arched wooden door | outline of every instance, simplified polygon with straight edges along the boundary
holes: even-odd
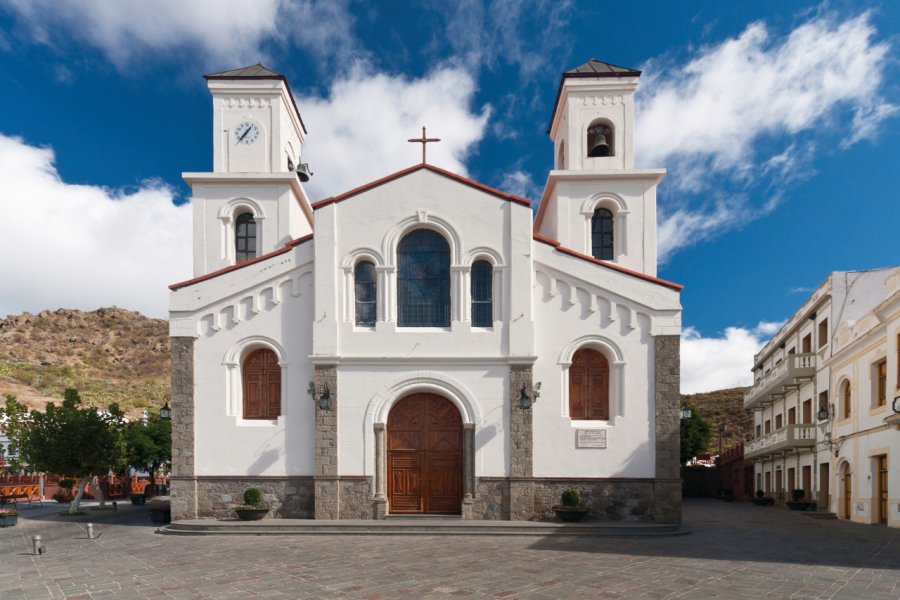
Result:
[[[458,409],[448,400],[435,394],[417,393],[406,397],[397,402],[389,414],[387,426],[387,462],[389,509],[391,513],[461,514],[463,468],[463,435],[462,422]]]

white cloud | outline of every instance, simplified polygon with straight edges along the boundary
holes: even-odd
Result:
[[[4,247],[13,254],[0,262],[0,315],[62,307],[92,310],[102,306],[116,305],[157,317],[166,316],[168,301],[167,285],[191,277],[191,210],[188,204],[177,207],[172,204],[172,191],[157,182],[144,182],[136,192],[125,192],[96,186],[67,184],[58,177],[52,149],[32,146],[20,139],[0,135],[0,205],[7,214],[14,215],[13,225],[4,230]]]
[[[533,201],[535,204],[539,201],[541,190],[532,178],[530,174],[520,170],[515,170],[505,174],[499,186],[500,189],[509,193],[517,195]]]
[[[810,19],[782,38],[772,36],[763,22],[752,23],[737,37],[701,50],[683,66],[664,60],[654,60],[643,67],[645,74],[639,94],[636,138],[637,154],[644,165],[668,167],[670,173],[667,183],[680,199],[661,209],[660,254],[663,261],[680,248],[741,225],[768,212],[777,204],[786,182],[794,182],[810,175],[820,139],[828,152],[876,136],[883,121],[899,111],[879,94],[891,46],[877,40],[868,12],[856,17],[840,22],[833,14]],[[712,191],[725,198],[695,206],[689,199],[709,196]],[[763,204],[750,204],[750,197],[765,197]]]
[[[298,104],[305,122],[313,124],[303,150],[303,161],[309,163],[314,175],[307,186],[316,198],[331,196],[421,162],[421,144],[408,143],[407,139],[420,137],[422,125],[428,127],[427,136],[440,138],[441,142],[428,144],[427,153],[429,163],[463,175],[467,172],[464,161],[484,135],[490,111],[489,105],[474,113],[469,107],[476,88],[472,78],[464,69],[445,67],[419,79],[368,73],[356,68],[332,85],[327,98],[310,97],[298,98]]]
[[[198,55],[209,66],[229,68],[268,59],[267,45],[292,41],[321,60],[340,61],[358,53],[352,30],[353,22],[345,1],[289,0],[190,0],[158,0],[151,2],[136,0],[97,1],[93,0],[68,0],[62,3],[51,0],[8,0],[7,7],[14,11],[35,40],[50,45],[56,44],[62,33],[98,48],[119,68],[123,69],[151,53],[176,58],[181,58],[186,50],[193,57]]]
[[[703,337],[695,328],[687,327],[683,330],[681,342],[681,393],[686,394],[698,393],[751,385],[753,356],[771,335],[781,327],[782,322],[762,322],[752,329],[733,327],[727,328],[721,337]]]

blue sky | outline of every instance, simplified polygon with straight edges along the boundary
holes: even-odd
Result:
[[[202,74],[261,61],[288,77],[310,133],[303,155],[315,174],[308,187],[314,198],[325,197],[417,162],[419,146],[405,143],[423,124],[444,141],[428,150],[431,162],[537,201],[552,160],[551,143],[545,133],[561,72],[592,57],[645,71],[638,94],[637,159],[641,166],[669,168],[659,196],[661,276],[684,284],[684,390],[695,391],[748,382],[752,350],[832,271],[900,265],[900,199],[896,190],[900,171],[900,72],[895,58],[900,30],[900,4],[893,2],[553,2],[291,2],[284,0],[184,2],[0,0],[0,202],[14,224],[5,246],[21,250],[21,259],[0,261],[0,315],[62,307],[89,309],[112,304],[164,317],[167,284],[190,276],[190,209],[181,171],[208,171],[211,161],[211,104]]]

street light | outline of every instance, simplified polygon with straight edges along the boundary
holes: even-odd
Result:
[[[160,410],[160,418],[163,420],[171,420],[171,410],[167,401],[164,405]]]
[[[692,411],[690,407],[686,405],[684,405],[681,409],[681,418],[682,420],[686,420],[690,419],[692,415]]]

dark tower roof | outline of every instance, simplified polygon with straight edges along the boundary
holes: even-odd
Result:
[[[270,69],[261,63],[245,67],[214,73],[204,75],[204,79],[209,80],[232,80],[255,79],[264,79],[279,80],[284,82],[288,92],[288,94],[300,121],[304,134],[308,133],[299,110],[294,99],[291,88],[285,76]]]
[[[561,77],[559,87],[547,131],[549,135],[554,120],[565,79],[570,78],[594,78],[617,77],[640,77],[641,71],[615,65],[597,60],[593,58],[579,66],[564,72]]]

